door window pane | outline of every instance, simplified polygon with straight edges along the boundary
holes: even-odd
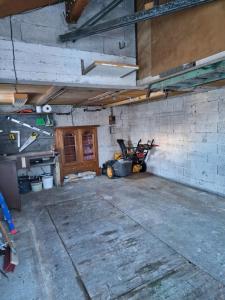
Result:
[[[82,136],[83,152],[83,159],[87,161],[89,160],[93,160],[95,159],[94,148],[94,136],[92,132],[87,131],[85,132],[84,132]]]
[[[64,158],[66,163],[67,163],[71,162],[76,161],[76,140],[75,136],[71,133],[67,133],[63,135],[64,149]]]

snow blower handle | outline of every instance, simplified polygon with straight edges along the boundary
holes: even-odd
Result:
[[[137,148],[139,146],[142,140],[141,139],[138,141]]]
[[[158,144],[154,144],[155,140],[156,139],[152,139],[151,143],[149,143],[151,141],[148,141],[148,142],[149,150],[153,148],[154,147],[159,147],[159,145]]]
[[[151,147],[159,147],[159,145],[157,144],[155,144],[155,139],[153,139],[151,143]]]

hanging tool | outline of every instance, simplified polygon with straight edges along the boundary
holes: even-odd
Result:
[[[45,125],[49,127],[53,126],[53,121],[51,120],[50,119],[48,114],[46,117],[46,120]]]
[[[22,152],[24,150],[35,141],[36,141],[36,140],[38,136],[38,134],[34,132],[31,134],[31,135],[25,142],[19,150],[19,152]]]
[[[30,125],[28,124],[13,118],[8,116],[7,119],[8,120],[15,123],[25,127],[29,128],[33,130],[44,134],[49,136],[53,136],[53,134],[49,132],[38,128]]]
[[[41,118],[37,118],[36,121],[36,125],[39,126],[46,126],[46,124],[44,118],[40,117]]]
[[[20,131],[17,131],[11,130],[10,133],[11,134],[17,135],[17,145],[19,149],[21,145],[20,144]]]
[[[15,141],[16,139],[16,135],[15,134],[10,132],[8,136],[9,140],[11,141]]]

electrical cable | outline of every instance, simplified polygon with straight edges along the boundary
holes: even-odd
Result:
[[[12,20],[12,16],[9,17],[10,23],[10,36],[12,45],[13,61],[13,66],[15,78],[15,90],[17,94],[18,75],[17,77],[17,74],[16,67],[15,50],[15,46],[13,38],[13,33]],[[33,9],[26,12],[21,12],[21,14],[25,14],[33,12],[37,10],[39,10],[43,8],[44,7],[40,7],[40,8]],[[52,5],[51,1],[49,0],[49,2],[47,6],[50,7],[48,6]],[[54,4],[58,4],[62,1],[59,0],[59,1]]]
[[[13,62],[13,66],[15,78],[15,90],[17,94],[17,87],[18,79],[16,70],[15,59],[15,47],[13,37],[12,19],[11,15],[10,18],[10,34],[12,46]]]
[[[75,126],[74,123],[74,114],[73,116],[74,111],[74,107],[72,107],[71,110],[71,117],[72,125]]]

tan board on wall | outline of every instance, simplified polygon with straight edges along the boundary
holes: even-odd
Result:
[[[138,23],[137,26],[137,59],[138,57],[137,64],[139,65],[138,78],[144,78],[148,76],[149,76],[149,72],[151,69],[151,21],[143,21],[145,22]],[[137,11],[145,9],[145,1],[141,0],[137,0],[136,5],[136,9]]]
[[[145,44],[138,44],[138,63],[141,68],[139,74],[139,78],[142,79],[148,76],[154,76],[183,64],[198,60],[222,51],[225,51],[225,36],[224,32],[225,24],[225,0],[215,0],[214,2],[198,7],[190,9],[174,14],[155,19],[148,23],[149,29],[151,33],[151,42],[143,37],[146,33],[140,30],[138,32],[138,42],[146,40]],[[151,49],[151,59],[146,57],[145,51],[142,52],[146,47]],[[141,63],[146,59],[146,63]]]

